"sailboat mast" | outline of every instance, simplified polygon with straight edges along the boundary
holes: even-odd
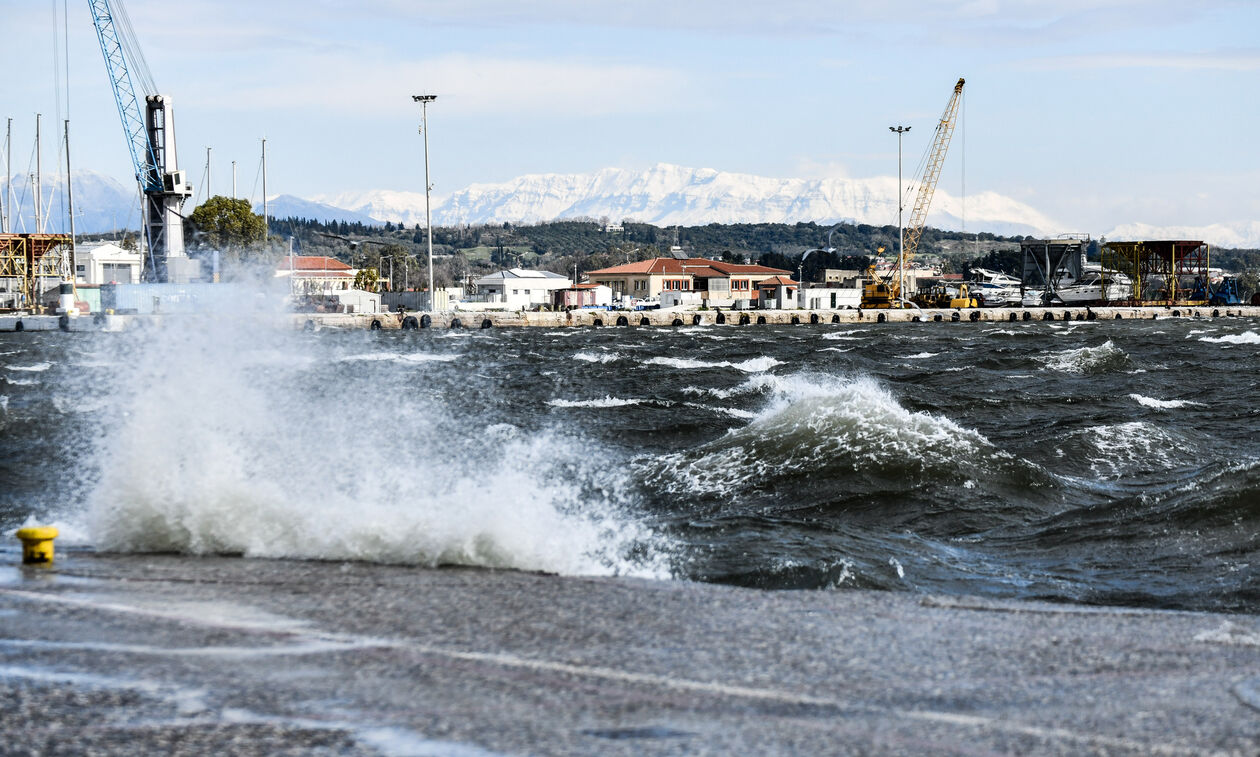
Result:
[[[71,242],[70,246],[68,279],[72,281],[76,278],[77,268],[75,240],[76,235],[74,211],[73,190],[71,170],[71,162],[69,132],[69,119],[65,119],[64,126],[64,133],[66,156],[67,194],[67,203],[69,215],[69,227]]]
[[[5,143],[6,147],[5,178],[4,202],[0,205],[0,233],[10,233],[9,216],[12,212],[11,172],[11,130],[12,118],[8,118]]]
[[[212,185],[212,177],[211,156],[212,148],[207,146],[206,171],[207,200],[213,196]]]
[[[269,228],[267,198],[267,175],[266,152],[266,139],[262,138],[262,197],[264,227],[263,240],[265,244],[269,234]]]
[[[41,160],[41,114],[36,113],[36,169],[34,187],[34,206],[35,222],[34,226],[36,233],[42,233],[42,183]]]

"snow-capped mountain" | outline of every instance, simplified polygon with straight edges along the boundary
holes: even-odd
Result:
[[[844,179],[784,179],[660,164],[643,171],[609,168],[586,174],[536,174],[494,184],[474,184],[434,202],[433,224],[448,225],[500,222],[528,223],[561,218],[585,217],[635,220],[660,226],[677,225],[813,221],[821,223],[848,221],[875,225],[896,224],[896,178]],[[1059,234],[1059,225],[1032,208],[1009,198],[989,192],[966,197],[966,228],[1002,234]],[[317,201],[367,214],[377,219],[411,224],[423,221],[423,194],[379,191],[357,195],[353,193],[318,196]],[[938,228],[962,228],[963,202],[938,188],[928,223]]]
[[[125,185],[107,175],[87,170],[75,170],[73,176],[73,196],[75,215],[75,229],[77,233],[101,233],[119,229],[138,228],[140,221],[140,208],[137,189],[134,183]],[[45,175],[40,182],[42,228],[36,228],[35,215],[35,197],[29,177],[20,175],[12,176],[12,210],[8,208],[10,202],[8,189],[0,177],[0,192],[7,211],[11,216],[10,228],[17,233],[68,233],[69,227],[65,179],[63,175]]]
[[[383,223],[387,221],[409,225],[425,224],[425,194],[417,192],[382,190],[373,190],[365,192],[346,192],[316,195],[310,200],[328,206],[346,209]],[[435,214],[433,221],[436,226],[448,225]],[[436,210],[438,201],[435,197],[432,201]],[[501,219],[509,221],[514,219]]]
[[[1123,241],[1162,239],[1167,240],[1203,240],[1214,246],[1228,248],[1260,248],[1260,221],[1235,221],[1202,226],[1158,226],[1140,223],[1125,224],[1116,227],[1105,235],[1106,240]]]
[[[661,164],[642,171],[613,168],[582,174],[536,174],[498,183],[474,184],[445,197],[434,197],[433,222],[438,226],[500,222],[527,223],[556,219],[582,217],[637,220],[661,226],[705,224],[814,221],[820,223],[846,221],[876,225],[896,224],[896,181],[895,177],[810,179],[775,178]],[[283,194],[270,199],[268,210],[273,217],[301,217],[325,221],[424,224],[424,194],[417,192],[377,190],[318,195],[307,200]],[[76,232],[95,233],[140,226],[140,204],[135,186],[86,169],[74,172]],[[1008,234],[1050,235],[1063,233],[1063,226],[1022,202],[990,191],[965,197],[966,230]],[[1201,239],[1217,247],[1260,248],[1260,221],[1235,221],[1195,227],[1130,223],[1117,226],[1103,235],[1108,239]],[[63,176],[47,176],[42,184],[44,231],[60,234],[68,229]],[[962,229],[964,201],[938,187],[927,223],[941,229]],[[27,177],[13,176],[13,231],[35,232],[34,201]],[[191,202],[184,207],[186,215],[196,206]],[[7,210],[9,196],[0,185]]]

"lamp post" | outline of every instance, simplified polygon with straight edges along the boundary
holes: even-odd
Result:
[[[890,126],[889,130],[898,134],[898,216],[899,238],[898,267],[899,274],[898,285],[898,298],[904,301],[904,234],[902,224],[902,215],[904,204],[904,198],[902,190],[902,135],[911,130],[911,127],[899,125],[895,127]]]
[[[806,259],[814,252],[821,252],[822,250],[816,248],[805,251],[798,264],[798,307],[804,306],[804,289],[803,266]]]
[[[413,101],[421,103],[422,107],[422,123],[420,128],[424,141],[425,177],[427,252],[428,262],[428,274],[429,310],[434,312],[436,301],[434,288],[433,269],[432,241],[430,195],[432,186],[430,182],[429,171],[427,115],[427,104],[435,100],[437,95],[423,94],[425,95],[413,95]]]

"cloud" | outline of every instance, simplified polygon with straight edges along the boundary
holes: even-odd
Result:
[[[1025,69],[1038,70],[1145,68],[1155,68],[1198,71],[1206,70],[1229,71],[1260,71],[1260,51],[1245,50],[1192,53],[1147,52],[1108,53],[1050,57],[1031,59],[1020,64]]]
[[[415,111],[410,95],[426,92],[440,95],[438,106],[454,99],[462,115],[496,115],[508,120],[525,116],[594,116],[650,110],[682,96],[691,79],[685,74],[658,66],[580,59],[528,59],[455,54],[414,61],[369,59],[357,54],[310,55],[301,53],[284,55],[282,63],[274,63],[268,68],[302,72],[301,76],[259,77],[244,68],[224,77],[223,71],[200,84],[208,89],[199,98],[203,106],[233,110],[250,110],[258,108],[329,108],[343,112],[349,107],[368,114],[392,114]]]

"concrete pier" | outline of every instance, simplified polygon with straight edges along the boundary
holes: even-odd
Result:
[[[861,324],[890,323],[1069,321],[1106,320],[1150,320],[1160,318],[1260,318],[1260,306],[1159,306],[1155,307],[1058,307],[1036,308],[784,310],[678,311],[647,310],[641,311],[613,311],[579,310],[567,312],[466,312],[386,314],[297,314],[293,317],[299,326],[335,328],[464,328],[468,329],[537,327],[550,328],[577,327],[647,327]],[[414,319],[410,324],[403,324],[406,318]]]
[[[21,568],[16,548],[0,548],[0,754],[207,754],[564,755],[789,754],[1254,755],[1260,742],[1260,617],[1072,606],[864,591],[764,591],[712,585],[613,578],[567,578],[507,571],[152,555],[114,556],[60,549],[53,568]]]
[[[1045,321],[1146,320],[1165,318],[1260,318],[1260,306],[1187,306],[1099,307],[847,310],[615,311],[578,310],[567,312],[448,312],[364,313],[350,314],[326,313],[256,314],[257,318],[308,329],[480,329],[485,328],[644,327],[805,325],[900,323],[979,323]],[[101,314],[75,317],[0,315],[0,331],[121,331],[141,325],[199,317],[187,314],[145,315]]]

